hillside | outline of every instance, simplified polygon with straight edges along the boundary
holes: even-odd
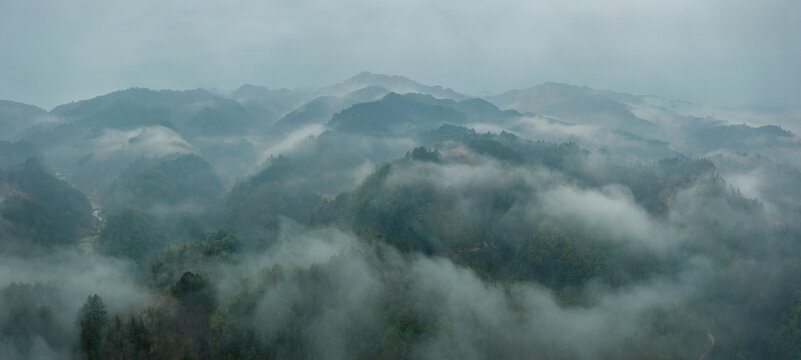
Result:
[[[552,82],[481,99],[396,76],[363,73],[332,86],[296,90],[244,85],[228,96],[205,90],[156,90],[132,88],[44,110],[15,105],[24,111],[5,123],[33,123],[14,130],[18,140],[0,142],[0,353],[19,358],[123,358],[128,359],[239,358],[541,358],[588,359],[703,358],[708,359],[793,358],[797,351],[799,292],[801,288],[801,168],[798,138],[787,123],[794,111],[721,108]]]

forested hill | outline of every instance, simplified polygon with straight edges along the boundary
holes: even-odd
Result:
[[[96,224],[92,214],[92,208],[84,195],[64,181],[56,178],[46,170],[37,158],[30,158],[21,164],[6,170],[0,168],[0,214],[2,218],[0,236],[0,246],[5,254],[12,254],[16,252],[43,251],[48,248],[74,245],[80,237],[89,235],[94,232]]]
[[[270,359],[303,358],[358,359],[527,358],[556,359],[796,359],[801,353],[801,191],[799,140],[787,119],[795,110],[724,109],[553,82],[480,99],[395,76],[364,73],[338,84],[314,89],[276,89],[248,84],[229,94],[200,90],[175,91],[133,88],[59,106],[51,111],[0,101],[0,106],[0,221],[0,359]]]

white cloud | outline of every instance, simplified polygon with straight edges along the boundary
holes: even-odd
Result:
[[[92,140],[92,147],[95,155],[102,159],[110,155],[115,152],[127,152],[152,157],[161,156],[176,153],[192,153],[196,152],[193,147],[176,132],[163,126],[151,126],[147,127],[142,127],[132,130],[105,129],[103,134]]]
[[[542,194],[543,210],[547,213],[570,223],[586,227],[590,232],[604,234],[612,240],[641,244],[654,249],[665,248],[667,239],[663,236],[664,230],[650,216],[646,211],[636,204],[629,189],[621,185],[608,185],[600,189],[582,189],[571,186],[560,186]]]

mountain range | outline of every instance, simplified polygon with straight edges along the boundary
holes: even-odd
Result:
[[[799,138],[788,129],[781,128],[781,123],[794,109],[784,109],[772,124],[765,110],[747,122],[751,109],[714,109],[682,102],[549,82],[523,90],[514,90],[481,99],[473,98],[439,86],[427,86],[406,78],[363,72],[341,83],[315,89],[272,89],[246,84],[227,96],[203,90],[174,91],[133,88],[55,107],[49,112],[33,106],[5,101],[0,104],[0,128],[4,141],[28,141],[60,172],[74,175],[80,188],[90,193],[98,191],[112,180],[114,174],[139,156],[161,156],[174,153],[197,154],[207,159],[229,184],[271,156],[288,155],[303,139],[316,136],[325,131],[394,138],[423,145],[419,135],[445,124],[461,126],[478,131],[506,131],[530,139],[560,142],[575,142],[588,149],[645,162],[679,156],[699,156],[717,151],[769,154],[793,162],[786,149],[798,148]],[[387,157],[371,160],[369,155],[359,155],[366,161],[385,161],[403,152],[390,150]]]
[[[793,359],[801,353],[801,168],[800,109],[720,108],[675,100],[551,82],[481,98],[399,77],[365,72],[337,84],[313,89],[276,89],[247,84],[227,94],[200,89],[179,91],[132,88],[46,109],[0,100],[0,358],[190,358],[361,358],[368,359],[439,358],[714,359],[755,358]]]

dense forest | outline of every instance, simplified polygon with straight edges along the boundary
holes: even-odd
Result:
[[[292,90],[246,85],[226,96],[202,90],[181,91],[128,89],[46,110],[13,102],[0,102],[0,277],[0,359],[286,359],[290,358],[369,359],[675,359],[798,359],[801,355],[801,142],[792,131],[771,125],[737,124],[664,99],[551,83],[481,99],[399,77],[364,73],[342,83],[319,89]]]

